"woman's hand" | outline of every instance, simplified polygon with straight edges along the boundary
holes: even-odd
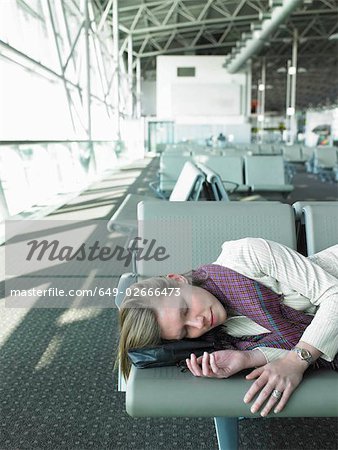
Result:
[[[244,369],[249,367],[253,367],[252,358],[249,351],[227,350],[221,350],[209,354],[205,351],[202,357],[197,358],[196,355],[192,354],[190,359],[186,359],[187,366],[194,376],[203,377],[227,378]]]
[[[307,362],[298,360],[296,354],[291,352],[287,356],[274,361],[256,369],[246,376],[246,379],[251,380],[257,378],[244,397],[244,402],[249,403],[259,391],[259,394],[251,408],[251,413],[257,413],[263,405],[261,412],[261,416],[265,416],[274,408],[275,413],[280,412],[285,406],[293,392],[302,381],[303,375],[308,366]]]

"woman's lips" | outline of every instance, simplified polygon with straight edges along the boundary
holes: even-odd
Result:
[[[211,309],[210,307],[211,312],[210,325],[210,327],[212,327],[214,322],[214,319],[213,314]]]

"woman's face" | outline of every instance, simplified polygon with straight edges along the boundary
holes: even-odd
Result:
[[[171,278],[179,277],[180,284],[179,288],[170,295],[160,297],[156,303],[155,308],[161,332],[161,337],[167,340],[189,338],[197,338],[224,322],[227,316],[226,311],[217,298],[205,289],[187,284],[185,278],[181,276],[171,275]]]

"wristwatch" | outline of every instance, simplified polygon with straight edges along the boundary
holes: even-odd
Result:
[[[310,351],[307,350],[303,348],[298,347],[294,347],[291,351],[295,352],[302,361],[306,361],[309,365],[313,362],[313,358],[310,352]]]

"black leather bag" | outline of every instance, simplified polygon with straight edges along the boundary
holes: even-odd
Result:
[[[185,363],[185,359],[190,357],[191,353],[194,353],[197,357],[202,355],[205,351],[209,353],[214,352],[217,348],[213,342],[189,340],[180,340],[178,341],[170,342],[158,345],[159,346],[140,348],[130,349],[128,352],[129,357],[133,365],[134,365],[138,368],[149,368],[178,365],[184,369]]]

